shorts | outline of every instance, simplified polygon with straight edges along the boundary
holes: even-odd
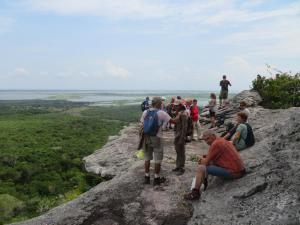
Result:
[[[154,157],[154,163],[158,164],[162,164],[161,163],[163,159],[163,143],[162,139],[156,136],[147,136],[146,138],[145,136],[145,140],[144,157],[145,161],[149,161],[153,159],[153,155]]]
[[[216,113],[214,111],[210,110],[209,111],[209,116],[211,117],[215,117]]]
[[[224,90],[221,90],[219,98],[222,99],[227,99],[228,97],[228,91]]]
[[[207,177],[207,175],[211,175],[228,179],[233,179],[234,177],[229,171],[221,167],[216,166],[212,165],[207,166],[201,165],[199,165],[198,168],[198,170],[202,170],[202,171],[204,170]]]

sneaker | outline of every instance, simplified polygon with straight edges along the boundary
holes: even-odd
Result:
[[[166,180],[166,178],[164,177],[157,177],[159,178],[154,178],[153,185],[155,186],[160,185],[160,184],[165,182]]]
[[[177,167],[171,170],[173,171],[171,172],[175,172],[179,171],[180,168]]]
[[[150,176],[145,176],[144,179],[144,184],[150,184]]]
[[[188,200],[199,200],[201,195],[200,191],[198,190],[200,189],[195,189],[194,187],[191,192],[185,195],[184,196],[185,199]]]
[[[183,174],[184,174],[185,170],[184,168],[179,168],[179,169],[176,173],[177,176],[179,176]]]

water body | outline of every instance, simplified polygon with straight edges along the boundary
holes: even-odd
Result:
[[[156,96],[162,96],[167,98],[167,101],[171,99],[172,96],[177,96],[179,95],[184,98],[193,98],[197,99],[199,105],[204,105],[208,103],[210,91],[161,91],[138,91],[134,90],[130,91],[111,90],[95,91],[88,91],[68,90],[48,91],[32,90],[28,91],[20,90],[0,90],[0,100],[32,100],[36,99],[43,100],[64,100],[78,102],[89,102],[93,105],[121,105],[140,104],[145,98],[147,96],[151,97]],[[218,90],[214,92],[218,94]]]

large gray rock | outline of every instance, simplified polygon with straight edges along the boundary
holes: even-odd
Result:
[[[240,93],[233,97],[232,102],[235,104],[239,104],[240,101],[245,101],[248,106],[257,106],[262,100],[262,99],[258,92],[253,90],[245,90],[241,92]]]
[[[218,178],[210,178],[208,190],[203,193],[200,201],[192,203],[183,200],[183,194],[189,190],[196,166],[195,155],[207,153],[208,146],[202,142],[194,142],[187,144],[187,153],[186,171],[184,175],[178,177],[170,172],[174,165],[176,156],[173,144],[173,135],[171,131],[165,133],[164,139],[165,145],[165,151],[162,174],[167,176],[167,183],[157,189],[150,185],[143,185],[143,161],[135,157],[137,142],[137,125],[131,125],[123,130],[119,137],[114,137],[100,150],[89,156],[84,158],[86,169],[90,172],[96,173],[111,179],[98,185],[69,203],[56,207],[45,214],[19,224],[84,225],[110,225],[141,224],[145,225],[168,224],[172,225],[221,224],[300,224],[300,165],[299,161],[300,121],[300,108],[291,108],[287,110],[269,110],[258,107],[252,107],[250,119],[253,127],[257,142],[254,146],[241,152],[241,155],[245,162],[248,172],[243,178],[231,181],[225,181]],[[261,100],[251,92],[243,92],[232,100],[237,104],[242,99],[253,99],[255,106]],[[252,96],[247,97],[247,93]]]
[[[261,108],[252,112],[252,117],[251,119],[255,134],[258,142],[252,147],[241,152],[241,155],[245,162],[248,169],[248,174],[239,180],[229,181],[224,181],[220,179],[210,179],[210,186],[207,191],[203,194],[201,200],[193,204],[194,208],[194,214],[188,224],[192,225],[209,224],[268,224],[272,225],[281,224],[300,224],[300,165],[299,161],[300,157],[300,112],[299,108],[293,108],[286,110],[267,110]]]

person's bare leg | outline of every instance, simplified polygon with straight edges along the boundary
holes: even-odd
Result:
[[[211,117],[211,127],[215,127],[215,117]]]
[[[201,190],[200,189],[200,188],[204,180],[205,176],[205,172],[201,170],[199,171],[197,171],[195,185],[195,189]]]

